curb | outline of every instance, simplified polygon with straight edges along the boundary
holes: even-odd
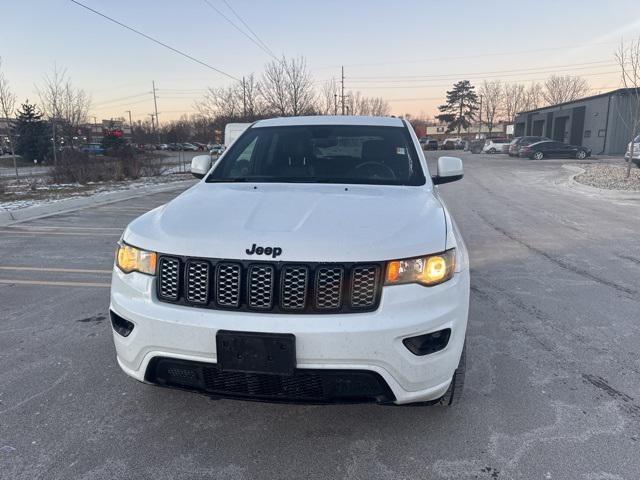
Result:
[[[144,186],[135,189],[95,194],[82,197],[76,197],[14,210],[0,210],[0,227],[27,221],[79,210],[93,206],[103,205],[117,202],[150,194],[177,190],[194,185],[196,183],[191,180],[185,180],[167,184]]]
[[[640,192],[634,191],[608,189],[604,189],[583,184],[575,180],[575,177],[585,172],[585,169],[575,165],[563,164],[562,168],[571,172],[573,172],[567,180],[566,186],[571,189],[586,194],[603,196],[612,199],[636,199],[640,200]]]

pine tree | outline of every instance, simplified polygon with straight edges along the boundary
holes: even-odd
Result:
[[[16,152],[25,159],[30,161],[36,159],[41,162],[49,156],[51,147],[49,127],[48,123],[42,120],[42,115],[35,104],[30,104],[27,99],[18,112],[13,127],[13,132],[16,138]]]
[[[448,124],[447,132],[457,131],[458,137],[462,129],[468,129],[471,124],[471,120],[475,117],[475,113],[478,109],[478,98],[475,92],[475,88],[467,79],[454,84],[453,89],[447,92],[446,104],[440,106],[439,109],[442,114],[437,116],[436,118]]]

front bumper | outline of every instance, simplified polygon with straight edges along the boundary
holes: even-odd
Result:
[[[458,272],[449,282],[433,287],[406,285],[384,287],[379,308],[375,312],[350,314],[276,314],[209,310],[159,302],[155,296],[155,278],[137,273],[125,274],[114,268],[110,309],[135,325],[128,337],[113,333],[118,363],[127,374],[141,381],[152,381],[147,374],[148,368],[154,359],[165,358],[216,364],[216,333],[219,329],[258,332],[293,333],[296,338],[297,368],[301,370],[348,370],[373,372],[382,378],[392,393],[391,399],[398,403],[435,400],[444,394],[458,365],[464,342],[468,314],[469,288],[469,270]],[[445,349],[432,354],[417,357],[401,343],[405,338],[446,329],[451,328],[451,336]]]

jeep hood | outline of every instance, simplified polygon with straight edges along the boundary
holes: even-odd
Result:
[[[233,184],[201,182],[167,204],[145,214],[132,222],[123,235],[124,241],[137,247],[168,254],[210,258],[272,260],[268,255],[248,255],[245,251],[255,245],[265,247],[280,247],[283,253],[276,260],[320,262],[378,261],[409,257],[438,252],[445,249],[446,227],[443,207],[430,189],[423,187],[297,184]]]

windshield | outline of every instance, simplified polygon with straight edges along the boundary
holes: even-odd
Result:
[[[392,127],[332,125],[315,125],[311,126],[259,127],[250,128],[237,140],[208,177],[207,182],[283,182],[399,185],[423,185],[426,180],[410,135],[405,127]]]

